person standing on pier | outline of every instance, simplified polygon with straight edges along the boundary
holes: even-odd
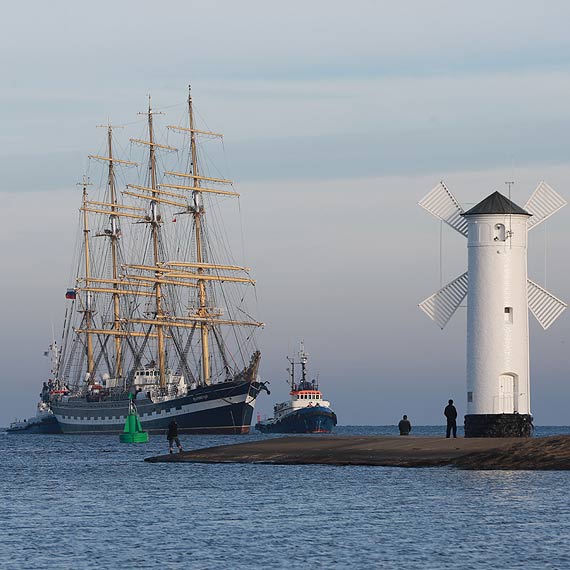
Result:
[[[168,425],[167,437],[169,444],[169,452],[173,454],[173,442],[177,445],[179,452],[183,451],[178,435],[178,424],[174,418]]]
[[[451,432],[453,432],[453,437],[456,438],[457,436],[457,425],[456,421],[457,417],[457,410],[453,404],[453,400],[449,398],[448,404],[444,410],[444,414],[447,420],[446,438],[450,438]]]
[[[412,428],[411,423],[408,419],[407,415],[403,415],[403,417],[400,421],[398,425],[399,430],[401,436],[406,436],[410,434]]]

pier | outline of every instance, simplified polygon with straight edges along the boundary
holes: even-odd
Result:
[[[343,466],[356,465],[402,467],[434,467],[451,466],[464,469],[545,470],[570,470],[570,435],[535,438],[462,438],[379,436],[334,436],[299,436],[267,439],[262,441],[239,443],[147,458],[145,461],[153,463],[245,463],[291,465],[317,464]]]

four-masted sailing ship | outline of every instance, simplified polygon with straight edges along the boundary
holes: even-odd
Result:
[[[206,169],[209,163],[203,142],[222,138],[222,134],[196,129],[192,97],[188,94],[188,125],[168,126],[169,140],[158,142],[150,98],[145,123],[145,138],[130,138],[131,144],[144,150],[144,163],[115,157],[113,126],[107,126],[106,152],[89,158],[105,167],[100,191],[92,193],[87,178],[82,185],[80,248],[76,281],[65,296],[70,300],[65,320],[58,378],[50,404],[63,433],[119,433],[123,428],[131,398],[135,402],[144,431],[164,430],[174,418],[183,433],[248,433],[256,399],[265,386],[258,376],[260,353],[255,344],[255,330],[264,325],[250,316],[245,303],[254,284],[247,268],[231,263],[229,247],[221,221],[229,200],[238,196],[230,180]],[[117,177],[118,169],[140,174],[120,192]],[[179,138],[181,150],[173,147],[169,137]]]

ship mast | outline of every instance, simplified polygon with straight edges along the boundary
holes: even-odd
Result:
[[[165,370],[166,364],[165,342],[166,338],[164,328],[200,329],[199,352],[201,385],[212,384],[212,361],[210,356],[211,328],[222,325],[239,326],[264,326],[252,320],[243,321],[221,318],[223,313],[209,307],[208,288],[210,283],[222,282],[253,284],[253,280],[248,277],[219,274],[219,270],[230,272],[248,271],[247,268],[210,262],[206,253],[203,193],[225,196],[240,196],[236,191],[203,186],[202,181],[224,185],[232,185],[232,180],[203,176],[199,173],[197,145],[197,136],[222,137],[220,133],[198,130],[195,126],[191,94],[188,99],[189,127],[170,125],[166,128],[190,134],[190,153],[191,167],[185,172],[164,171],[165,175],[190,179],[190,184],[158,182],[155,150],[177,151],[176,148],[155,142],[153,128],[153,112],[150,107],[148,113],[149,141],[130,139],[133,142],[150,146],[150,158],[149,162],[150,178],[148,186],[129,184],[123,194],[150,201],[150,213],[144,221],[151,224],[154,256],[152,264],[125,264],[123,269],[147,272],[152,275],[130,275],[129,279],[153,284],[156,308],[155,318],[129,319],[121,321],[141,325],[150,325],[155,328],[158,341],[158,350],[161,385],[166,386]],[[179,214],[192,214],[192,226],[195,233],[195,261],[162,260],[159,255],[161,217],[157,212],[158,206],[163,204],[180,209]],[[196,305],[187,316],[177,315],[169,308],[169,313],[165,309],[163,285],[195,288],[197,298]],[[221,345],[220,351],[226,371],[230,370]],[[184,360],[186,351],[181,346],[176,349]],[[179,192],[188,191],[190,196]]]
[[[222,134],[196,129],[192,97],[189,91],[187,102],[190,126],[171,126],[166,127],[190,135],[185,162],[192,162],[180,171],[160,170],[159,151],[178,151],[174,147],[157,142],[154,117],[158,112],[153,110],[150,97],[144,114],[149,133],[145,140],[130,138],[131,143],[148,146],[148,168],[144,180],[121,191],[117,186],[117,167],[137,164],[115,158],[114,126],[102,125],[107,131],[106,152],[88,158],[107,162],[103,175],[104,195],[95,200],[87,192],[87,178],[83,182],[81,258],[72,299],[79,293],[80,310],[76,320],[82,323],[72,331],[74,335],[86,335],[78,343],[66,341],[65,378],[73,368],[84,374],[86,383],[93,384],[100,364],[118,379],[124,377],[127,363],[127,342],[134,359],[134,378],[142,372],[137,369],[144,354],[151,352],[153,372],[144,373],[146,384],[156,383],[163,395],[170,384],[179,385],[186,376],[186,385],[209,385],[221,378],[228,380],[256,377],[260,351],[253,352],[249,365],[240,370],[238,361],[244,357],[239,330],[231,328],[238,349],[234,352],[226,344],[223,327],[260,327],[264,324],[256,321],[240,308],[246,295],[237,302],[232,286],[255,285],[247,267],[217,262],[217,251],[207,243],[208,235],[204,204],[208,194],[218,200],[238,196],[231,180],[202,174],[203,164],[198,164],[198,144],[200,136],[222,138]],[[137,263],[124,261],[121,251],[121,217],[126,217],[135,224],[143,224],[145,238]],[[187,223],[179,224],[170,236],[163,213],[175,208],[176,215],[186,214]],[[95,256],[91,236],[102,220],[104,229],[94,236],[111,238]],[[146,201],[142,208],[120,200],[119,193]],[[227,308],[214,308],[215,290],[224,287],[222,295]],[[169,249],[164,241],[168,236],[176,239],[174,251],[182,255],[169,258]],[[178,357],[179,372],[170,372],[169,363]],[[233,311],[234,307],[246,317],[236,319]],[[162,174],[186,180],[162,179]],[[195,369],[188,366],[189,352]],[[146,303],[137,302],[140,297],[147,298]],[[143,342],[133,341],[134,337],[144,338]],[[103,295],[100,304],[95,295]]]
[[[83,310],[86,336],[87,364],[88,381],[90,384],[94,382],[94,361],[93,342],[91,330],[93,327],[93,312],[91,306],[91,292],[87,289],[85,306]],[[85,277],[86,288],[89,289],[91,276],[90,261],[89,234],[89,229],[87,209],[87,187],[89,184],[88,179],[84,176],[82,185],[83,207],[83,223],[84,245]]]
[[[128,292],[121,289],[121,285],[126,284],[121,280],[119,272],[119,240],[121,233],[118,221],[123,216],[139,220],[144,219],[142,215],[122,212],[121,209],[133,210],[119,204],[117,199],[115,165],[136,166],[134,162],[114,158],[113,154],[112,133],[114,127],[108,124],[98,126],[107,129],[107,141],[108,151],[107,156],[89,155],[90,159],[106,162],[108,166],[107,185],[109,192],[109,202],[89,201],[85,192],[82,209],[84,218],[84,226],[88,231],[87,222],[89,213],[106,215],[109,219],[110,228],[101,233],[96,233],[94,237],[103,237],[111,239],[112,278],[92,277],[89,260],[89,252],[86,233],[86,269],[85,284],[82,290],[86,292],[89,299],[92,294],[108,293],[112,294],[113,306],[112,328],[100,330],[88,325],[93,325],[92,312],[86,320],[86,330],[79,329],[75,332],[87,334],[88,353],[92,352],[92,342],[88,339],[92,335],[110,335],[114,337],[115,357],[114,370],[110,370],[116,379],[122,377],[123,357],[123,348],[122,337],[125,333],[121,330],[120,295]],[[112,287],[95,287],[96,284],[112,285]],[[95,367],[87,371],[92,375]]]
[[[200,188],[200,183],[197,156],[196,134],[194,124],[194,117],[192,103],[191,89],[189,88],[188,104],[191,150],[191,167],[193,178],[193,184],[195,188]],[[204,212],[204,208],[199,190],[194,190],[192,195],[194,203],[193,215],[196,231],[196,255],[197,263],[201,265],[204,261],[203,256],[201,228],[201,217]],[[201,353],[203,382],[208,386],[211,382],[211,373],[209,351],[209,331],[207,322],[200,323],[201,333]],[[199,299],[198,317],[206,319],[208,315],[206,289],[205,279],[198,279],[197,283],[198,287]],[[203,267],[198,267],[197,271],[198,275],[203,275],[204,271]]]
[[[113,289],[118,290],[118,280],[119,276],[118,267],[118,245],[117,241],[119,237],[118,218],[115,214],[110,216],[111,230],[110,238],[111,243]],[[108,156],[109,160],[108,171],[108,183],[110,194],[111,213],[117,212],[117,202],[114,167],[112,143],[112,126],[108,124]],[[115,353],[115,378],[122,378],[122,342],[121,335],[114,335]],[[120,331],[120,296],[116,291],[113,295],[113,327],[115,331]]]
[[[150,187],[152,191],[152,199],[150,205],[150,219],[152,239],[154,265],[158,268],[160,263],[159,246],[159,227],[161,219],[157,212],[158,202],[154,199],[158,197],[155,147],[153,125],[153,112],[151,108],[151,99],[149,94],[148,120],[150,157],[149,159],[150,179]],[[161,388],[166,388],[166,361],[163,325],[156,323],[155,328],[157,336],[157,346],[159,366],[159,378]],[[162,306],[162,290],[160,281],[161,273],[160,269],[155,270],[155,276],[157,280],[155,283],[155,303],[156,313],[155,317],[157,321],[164,318]]]

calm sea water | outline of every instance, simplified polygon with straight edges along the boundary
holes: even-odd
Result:
[[[143,458],[166,452],[166,439],[156,435],[145,445],[120,444],[116,436],[59,436],[0,434],[0,568],[5,569],[188,569],[374,568],[391,569],[570,569],[569,539],[570,535],[570,472],[460,471],[451,468],[411,469],[372,467],[164,464],[146,464]],[[271,437],[254,433],[250,436],[182,436],[183,445],[193,448]],[[337,428],[339,434],[395,434],[394,426]],[[570,432],[570,427],[537,428],[537,436]],[[416,434],[434,435],[443,433],[444,427],[415,427]]]

